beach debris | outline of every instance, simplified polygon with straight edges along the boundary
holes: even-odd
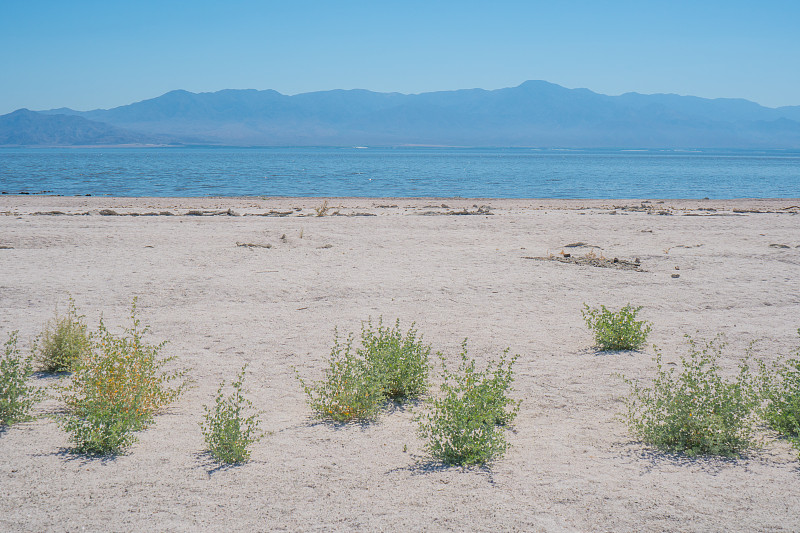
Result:
[[[782,249],[786,249],[790,248],[790,246],[783,244],[770,244],[769,247],[772,248]]]
[[[592,252],[582,256],[575,256],[567,253],[554,255],[550,254],[546,257],[524,256],[521,258],[542,261],[549,261],[602,268],[609,268],[621,270],[629,270],[633,271],[644,272],[638,259],[631,261],[617,258],[609,259],[597,255]]]
[[[357,217],[361,217],[378,216],[374,213],[364,212],[342,213],[338,210],[330,214],[330,216],[336,216]]]
[[[671,276],[673,279],[676,279],[680,277],[680,274],[676,273],[671,274]]]
[[[473,205],[474,210],[471,210],[465,207],[460,210],[452,210],[444,212],[438,211],[423,211],[418,213],[419,215],[426,216],[449,216],[480,215],[494,215],[491,211],[492,207],[488,205],[480,205],[482,206]]]
[[[256,216],[277,217],[283,217],[288,216],[294,214],[294,211],[291,210],[287,211],[279,211],[271,210],[264,213],[256,213],[252,214],[248,213],[243,216]]]
[[[265,248],[267,249],[272,248],[272,244],[268,243],[261,244],[257,243],[248,243],[238,242],[237,240],[236,245],[237,247],[256,248]]]
[[[322,246],[318,247],[318,249],[329,249],[333,247],[333,245],[328,243]]]
[[[564,244],[564,248],[577,248],[579,247],[590,248],[603,249],[599,246],[593,245],[591,245],[584,242],[580,241],[578,242],[572,243],[565,245]]]
[[[101,209],[99,212],[100,215],[105,216],[118,216],[121,214],[116,211],[109,209]]]

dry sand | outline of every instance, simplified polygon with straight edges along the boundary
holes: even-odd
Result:
[[[800,200],[676,201],[588,201],[433,199],[329,199],[326,217],[313,216],[322,199],[124,199],[5,196],[0,198],[0,336],[17,329],[25,347],[70,294],[93,327],[102,315],[112,330],[124,327],[133,296],[139,296],[140,317],[152,327],[151,341],[169,340],[165,352],[190,369],[196,386],[155,420],[126,455],[97,460],[70,453],[66,435],[49,417],[18,425],[0,434],[0,531],[384,530],[389,531],[800,531],[800,465],[792,448],[764,432],[764,447],[738,459],[688,458],[658,453],[633,440],[618,417],[627,388],[617,374],[640,379],[654,374],[653,351],[598,355],[580,315],[583,304],[619,307],[629,302],[643,306],[640,316],[654,323],[651,339],[671,361],[686,353],[684,334],[706,339],[722,332],[730,343],[722,364],[731,372],[754,338],[758,357],[771,360],[800,346]],[[508,454],[488,468],[442,468],[426,460],[410,410],[393,410],[368,426],[334,426],[313,421],[292,368],[310,380],[321,376],[335,330],[357,331],[362,320],[378,316],[416,325],[434,347],[455,361],[461,341],[468,336],[471,354],[482,363],[509,347],[518,358],[514,396],[523,400]],[[252,463],[223,469],[208,460],[198,424],[221,379],[231,380],[244,363],[249,363],[248,387],[270,435],[254,446]],[[643,272],[529,259],[563,251],[576,257],[591,251],[609,258],[639,259]],[[58,411],[58,401],[49,399],[37,408],[43,414]],[[52,386],[56,378],[38,377],[39,384]],[[123,216],[165,212],[174,216]]]

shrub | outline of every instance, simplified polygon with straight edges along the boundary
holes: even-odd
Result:
[[[380,383],[383,395],[391,400],[400,401],[421,396],[427,389],[428,383],[430,346],[423,343],[413,325],[404,336],[400,330],[399,318],[393,328],[383,326],[381,317],[376,328],[373,328],[371,320],[362,325],[360,353],[370,369]]]
[[[265,435],[258,428],[260,422],[256,413],[245,416],[247,411],[253,411],[253,403],[244,397],[243,384],[246,368],[245,364],[238,376],[238,380],[232,383],[233,392],[227,397],[223,396],[224,380],[219,386],[213,409],[204,406],[204,420],[201,424],[203,435],[209,451],[216,460],[225,463],[232,464],[248,462],[250,455],[249,446],[261,439]]]
[[[157,410],[175,400],[186,388],[185,371],[168,372],[163,369],[175,357],[160,357],[159,353],[165,344],[151,345],[145,343],[142,338],[148,331],[147,327],[142,328],[136,314],[136,299],[134,299],[131,315],[132,327],[119,336],[109,332],[101,319],[98,336],[92,351],[77,363],[73,370],[71,383],[63,389],[63,397],[69,412],[62,420],[62,425],[70,434],[78,452],[92,454],[118,453],[135,442],[135,432],[148,426]],[[169,384],[178,381],[177,387]]]
[[[731,456],[753,446],[753,435],[757,412],[761,400],[756,381],[750,373],[746,363],[741,364],[736,378],[728,381],[722,377],[718,361],[723,345],[717,339],[699,347],[695,341],[689,338],[689,354],[681,358],[681,369],[677,373],[675,368],[664,370],[660,351],[656,355],[657,374],[650,387],[644,387],[628,379],[624,379],[631,387],[631,392],[625,399],[627,410],[626,419],[631,431],[645,443],[667,451],[684,452],[690,455],[705,454]]]
[[[351,334],[344,345],[340,344],[337,334],[334,334],[334,342],[324,379],[310,385],[300,379],[301,386],[306,393],[309,405],[319,418],[326,419],[336,422],[365,421],[375,418],[379,407],[383,400],[382,382],[372,371],[369,364],[352,349],[353,336]]]
[[[764,411],[764,417],[769,426],[788,438],[799,451],[800,449],[800,349],[798,349],[793,357],[778,365],[771,372],[762,364],[762,392],[767,401]]]
[[[47,323],[42,333],[34,344],[37,362],[42,369],[47,372],[62,372],[72,370],[75,364],[91,350],[91,337],[84,320],[84,316],[77,313],[74,300],[70,297],[67,314],[63,317],[56,314],[55,318]]]
[[[0,360],[0,427],[31,419],[30,411],[35,403],[42,399],[44,393],[38,388],[27,383],[33,372],[33,365],[32,356],[22,356],[17,346],[17,331],[10,333],[9,338],[5,343],[4,355]]]
[[[456,372],[449,371],[444,358],[441,354],[444,381],[441,387],[442,395],[432,401],[428,409],[417,418],[420,436],[427,441],[426,448],[433,458],[447,464],[463,465],[484,464],[503,454],[508,447],[504,432],[517,415],[520,402],[508,398],[513,378],[513,365],[518,356],[508,358],[508,348],[504,351],[497,363],[490,362],[483,372],[475,370],[475,360],[468,360],[466,339],[462,345],[461,361]]]
[[[617,312],[610,311],[606,307],[601,305],[600,309],[591,308],[584,303],[583,317],[587,325],[593,332],[597,346],[601,351],[635,350],[644,345],[652,327],[648,322],[635,320],[637,313],[643,308],[639,307],[633,307],[629,304],[624,307]]]

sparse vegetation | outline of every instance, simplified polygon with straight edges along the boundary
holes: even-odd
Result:
[[[740,365],[738,374],[733,380],[726,380],[718,363],[723,344],[717,339],[701,346],[689,338],[689,354],[681,358],[680,369],[672,368],[665,370],[660,351],[655,357],[657,373],[650,386],[643,386],[629,379],[624,379],[632,388],[625,400],[627,408],[626,419],[630,430],[645,443],[670,452],[683,452],[689,455],[734,455],[751,447],[761,398],[756,381],[745,362]]]
[[[151,423],[155,412],[177,398],[186,389],[185,371],[167,371],[163,368],[175,358],[161,357],[160,353],[165,343],[150,346],[142,340],[149,328],[142,328],[136,314],[136,300],[134,299],[131,313],[132,327],[125,330],[125,335],[116,335],[110,332],[101,320],[98,334],[93,344],[93,350],[75,365],[70,384],[62,389],[62,395],[69,412],[60,420],[79,452],[98,455],[118,453],[135,442],[135,432],[143,429]]]
[[[324,379],[309,385],[300,377],[301,386],[306,393],[309,405],[319,418],[326,419],[336,422],[367,421],[375,418],[379,408],[384,399],[382,382],[375,374],[368,363],[352,349],[353,336],[349,335],[344,345],[339,342],[338,334],[335,333],[333,346]]]
[[[31,419],[30,412],[32,408],[43,396],[43,391],[37,387],[27,384],[33,373],[33,365],[32,356],[23,356],[17,345],[19,334],[15,331],[10,333],[9,337],[4,346],[4,353],[0,361],[0,427],[7,426]]]
[[[323,217],[327,214],[329,209],[327,200],[324,200],[320,207],[314,208],[315,214],[315,216],[319,217]]]
[[[475,370],[475,361],[468,358],[466,340],[462,345],[461,360],[457,371],[451,372],[447,367],[444,357],[440,355],[443,367],[444,382],[441,387],[441,396],[432,400],[427,409],[417,419],[420,436],[427,441],[426,448],[433,458],[447,464],[461,465],[484,464],[504,454],[508,447],[504,431],[512,423],[518,412],[520,402],[508,397],[513,379],[513,366],[517,356],[509,358],[506,349],[497,362],[490,362],[484,371]]]
[[[583,317],[587,325],[594,335],[596,346],[602,351],[635,350],[643,346],[651,330],[651,325],[645,321],[636,321],[636,315],[643,307],[633,307],[629,304],[616,312],[610,311],[603,305],[598,309],[584,304]]]
[[[243,463],[248,461],[251,453],[249,447],[263,437],[264,433],[259,430],[259,413],[255,412],[252,402],[244,397],[243,383],[246,370],[246,364],[232,384],[232,393],[228,396],[224,396],[223,391],[225,384],[224,380],[219,386],[213,408],[203,406],[205,414],[201,427],[209,453],[218,461],[229,464]]]
[[[382,317],[378,321],[377,328],[373,327],[371,319],[362,324],[360,353],[366,362],[369,369],[379,382],[384,396],[393,401],[402,401],[420,396],[427,390],[430,365],[429,358],[431,350],[430,345],[425,345],[412,324],[405,335],[401,332],[399,318],[393,327],[383,326]]]
[[[775,365],[770,371],[762,362],[762,393],[767,401],[764,411],[764,418],[769,426],[791,441],[794,446],[800,451],[800,349],[797,349],[792,357]]]
[[[42,333],[36,340],[34,344],[34,351],[37,363],[46,372],[60,372],[71,371],[78,362],[91,351],[91,336],[84,321],[84,316],[78,314],[74,301],[70,296],[67,313],[63,316],[56,315],[53,319],[46,324]]]

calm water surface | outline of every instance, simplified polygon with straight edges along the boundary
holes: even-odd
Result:
[[[167,148],[96,148],[0,149],[0,191],[7,193],[118,196],[306,196],[413,197],[417,196],[511,198],[787,198],[800,196],[800,151],[668,151],[487,149],[443,148],[231,148],[171,147]]]

